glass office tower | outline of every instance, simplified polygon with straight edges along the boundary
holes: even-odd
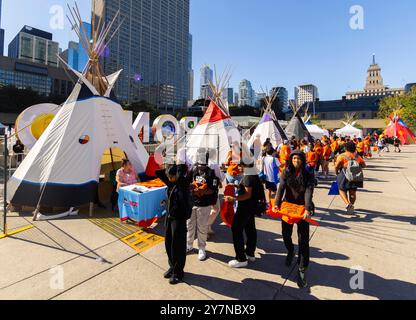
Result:
[[[100,17],[102,8],[104,8],[104,19],[107,24],[111,21],[119,9],[121,14],[116,24],[121,26],[119,30],[108,46],[104,54],[103,61],[104,72],[108,75],[123,68],[123,72],[115,88],[115,93],[120,101],[129,103],[144,100],[165,111],[174,111],[179,108],[186,107],[189,93],[188,63],[189,45],[189,0],[96,0],[96,8],[95,13],[96,17]]]

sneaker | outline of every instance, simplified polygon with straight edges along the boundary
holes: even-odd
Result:
[[[186,253],[188,254],[192,254],[193,253],[195,249],[192,247],[187,247],[187,249]]]
[[[234,268],[244,268],[248,267],[248,261],[242,262],[237,261],[239,260],[233,260],[229,262],[229,267]]]
[[[164,275],[165,280],[166,279],[170,279],[172,277],[173,273],[173,269],[169,269]]]
[[[290,267],[292,264],[294,258],[294,254],[293,253],[289,253],[286,258],[286,259],[285,263],[286,267]]]
[[[253,263],[254,261],[255,263],[256,259],[255,257],[248,256],[250,255],[246,255],[246,257],[248,261]]]
[[[303,288],[307,287],[306,272],[306,270],[298,270],[298,276],[297,283],[299,287],[299,288]]]
[[[207,257],[206,254],[205,250],[199,250],[198,259],[200,261],[205,261]]]
[[[347,210],[347,214],[349,215],[353,215],[354,213],[355,208],[354,207],[352,204],[349,204],[346,209]]]

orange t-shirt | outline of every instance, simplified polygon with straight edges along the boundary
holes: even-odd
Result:
[[[342,166],[345,168],[349,167],[348,166],[349,158],[353,158],[352,159],[356,158],[357,162],[360,164],[365,164],[365,162],[362,157],[349,152],[346,152],[338,157],[337,166],[336,164],[337,168],[339,164],[342,163]]]
[[[357,152],[364,152],[364,142],[359,142],[357,145]]]
[[[323,147],[318,145],[316,146],[315,146],[314,150],[315,152],[318,156],[319,159],[323,154]]]
[[[316,162],[318,161],[318,157],[316,153],[313,151],[309,151],[306,155],[307,160],[307,164],[311,167],[316,167]]]
[[[233,176],[237,176],[240,175],[241,171],[240,172],[239,165],[237,164],[232,163],[228,166],[227,173]]]
[[[322,154],[325,161],[328,161],[330,157],[331,153],[331,149],[329,145],[327,145],[323,147],[323,151]]]
[[[279,156],[281,164],[282,163],[284,163],[290,159],[291,150],[290,146],[284,144],[281,150]]]

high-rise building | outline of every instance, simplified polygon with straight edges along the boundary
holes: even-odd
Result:
[[[290,109],[289,105],[288,90],[284,87],[275,87],[271,89],[271,94],[273,94],[277,91],[278,92],[277,94],[278,106],[281,111],[285,113],[289,111]]]
[[[207,98],[207,95],[212,97],[212,90],[210,89],[210,85],[213,81],[213,70],[207,65],[203,65],[200,70],[200,98],[205,99]]]
[[[266,97],[267,96],[266,93],[256,93],[255,96],[255,107],[257,108],[261,108],[262,104],[262,99],[263,101]]]
[[[120,28],[104,52],[103,63],[104,73],[109,75],[123,68],[123,72],[116,84],[115,93],[119,100],[130,102],[144,100],[168,112],[172,112],[178,108],[186,107],[189,94],[189,75],[188,71],[189,65],[188,59],[189,55],[189,0],[137,0],[133,1],[117,0],[95,0],[95,20],[97,24],[102,11],[104,8],[104,21],[108,24],[113,20],[118,10],[120,10],[120,15],[115,24]]]
[[[83,46],[80,42],[75,42],[71,41],[68,45],[68,49],[62,52],[60,55],[69,66],[75,70],[80,71],[78,72],[83,72],[88,62],[89,57],[87,52]],[[91,24],[84,22],[84,26],[88,37],[91,39]]]
[[[189,34],[189,39],[188,58],[188,71],[189,87],[189,91],[188,100],[193,100],[194,92],[194,73],[192,61],[193,39],[192,34]]]
[[[234,89],[232,88],[225,88],[222,94],[222,99],[228,103],[230,106],[230,104],[234,104]]]
[[[237,106],[239,105],[239,95],[236,91],[236,93],[234,93],[234,105]]]
[[[58,67],[58,60],[57,56],[59,52],[59,43],[53,41],[51,33],[34,28],[26,25],[22,29],[11,42],[8,47],[8,56],[11,58],[21,59],[33,62]]]
[[[381,96],[379,97],[390,95],[396,95],[403,94],[405,90],[402,88],[390,88],[384,85],[384,81],[381,72],[381,68],[376,62],[375,55],[373,55],[373,59],[372,63],[368,69],[367,74],[367,78],[365,87],[363,91],[354,91],[346,93],[346,98],[349,100],[357,99],[363,97],[368,97]]]
[[[0,56],[4,56],[4,46],[5,30],[1,28],[1,24],[2,10],[2,0],[0,0]]]
[[[252,88],[251,82],[245,79],[240,82],[239,87],[239,106],[254,106],[255,104],[255,93],[253,89]]]
[[[308,85],[302,85],[295,88],[295,99],[297,106],[301,106],[305,103],[309,102],[313,102],[317,99],[319,99],[319,96],[318,89],[315,85],[311,84],[306,84]]]
[[[213,98],[213,92],[210,85],[208,84],[203,84],[205,85],[201,85],[200,91],[201,89],[200,95],[200,99],[206,99]]]
[[[63,68],[59,68],[52,66],[31,62],[26,60],[7,57],[0,57],[0,85],[9,86],[14,86],[19,89],[31,89],[39,94],[44,96],[57,95],[68,97],[73,89],[75,83],[77,79],[74,75]]]
[[[226,89],[227,93],[227,100],[229,105],[233,104],[234,102],[234,89],[232,88],[228,88]]]

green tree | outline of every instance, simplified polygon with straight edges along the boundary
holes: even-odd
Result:
[[[401,103],[402,97],[398,96],[399,95],[395,95],[393,96],[388,96],[381,100],[380,105],[380,107],[378,113],[378,117],[387,121],[388,117],[397,109],[399,108]]]
[[[318,116],[316,114],[314,117],[313,115],[310,119],[310,122],[314,125],[320,126],[321,125],[321,121],[320,121]]]
[[[401,103],[403,108],[401,114],[401,115],[406,123],[412,130],[416,130],[416,88],[413,88],[410,92],[402,97]]]
[[[135,102],[131,104],[123,104],[122,106],[124,110],[132,111],[134,115],[136,118],[138,114],[142,112],[148,112],[150,113],[150,117],[152,121],[162,114],[151,104],[146,101],[143,100],[139,102]]]
[[[398,96],[389,96],[383,99],[380,104],[380,109],[378,115],[379,118],[387,120],[390,115],[396,110],[400,109],[400,114],[403,119],[412,130],[416,130],[416,88],[413,88],[409,93]]]

